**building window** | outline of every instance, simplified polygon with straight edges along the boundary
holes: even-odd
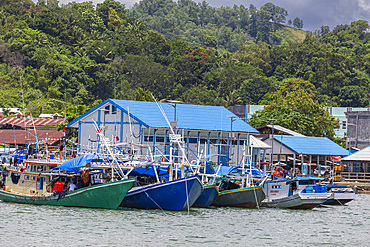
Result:
[[[117,108],[114,106],[112,106],[112,114],[116,114],[117,112]]]
[[[228,140],[226,139],[220,139],[220,144],[228,144]]]
[[[205,144],[207,141],[207,139],[200,139],[200,144]]]
[[[144,140],[147,142],[153,142],[154,139],[153,136],[144,136]]]
[[[217,139],[210,139],[211,144],[217,144]]]
[[[346,121],[342,121],[342,129],[346,129],[347,124]]]
[[[30,179],[29,175],[27,175],[23,178],[26,180],[29,180]]]
[[[197,138],[189,138],[189,143],[197,143]]]
[[[108,107],[107,105],[104,109],[104,114],[109,114],[110,108],[109,104]]]
[[[156,142],[162,142],[163,144],[164,140],[164,137],[157,136],[156,138]]]

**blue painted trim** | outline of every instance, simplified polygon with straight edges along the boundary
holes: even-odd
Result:
[[[91,121],[81,121],[82,123],[87,124],[92,124],[95,122]],[[110,124],[114,125],[112,124],[117,124],[117,122],[105,122],[105,124]],[[127,124],[125,125],[131,124],[128,122],[123,122],[123,121],[119,123],[123,124]],[[135,122],[137,123],[131,123],[133,125],[140,125],[142,124]]]
[[[189,141],[190,135],[190,131],[187,131],[187,138],[186,143],[189,148]],[[188,160],[189,158],[189,154],[187,151],[186,156]]]
[[[156,139],[156,133],[158,129],[154,129],[153,132],[154,130],[153,137],[153,143],[152,147],[153,151],[153,156],[154,154]]]
[[[167,141],[168,133],[168,129],[166,129],[165,132],[165,137],[163,150],[163,154],[166,155],[166,148],[168,144]]]
[[[210,138],[211,132],[208,132],[208,138],[207,142],[208,144],[207,151],[207,155],[211,154],[210,153]]]
[[[82,115],[74,120],[66,126],[68,127],[72,127],[70,126],[76,123],[90,114],[98,109],[102,106],[106,104],[107,102],[108,104],[108,100],[105,100],[105,101],[98,105],[93,108]]]
[[[100,128],[101,120],[101,112],[102,111],[98,110],[98,117],[97,124],[98,128]],[[83,123],[85,123],[84,121]],[[93,123],[92,121],[91,123]]]
[[[237,150],[237,164],[239,164],[239,160],[240,150],[239,152],[240,148],[240,133],[238,133],[237,142],[237,146],[236,144]]]
[[[78,122],[78,148],[80,154],[81,151],[81,122]]]
[[[123,121],[124,115],[122,110],[121,112],[121,116],[120,119],[121,117],[120,126],[120,142],[124,141],[123,140],[123,123],[124,125]]]
[[[102,110],[98,109],[98,118],[97,125],[100,130],[101,126],[100,128],[101,125],[101,111]],[[97,136],[98,143],[97,148],[97,152],[99,152],[100,146],[100,137],[98,134]]]
[[[113,105],[120,110],[128,115],[128,111],[127,111],[115,102],[115,100],[109,99],[108,99],[96,106],[79,117],[67,125],[67,127],[70,127],[77,122],[81,120],[90,114],[108,103],[112,104]],[[130,117],[134,119],[141,124],[146,127],[149,128],[149,125],[141,121],[141,120],[134,116],[130,113]]]
[[[142,126],[140,123],[139,129],[139,133],[141,133],[140,138],[140,142],[143,146],[144,137],[143,133],[142,130],[143,132]],[[142,147],[141,149],[141,155],[142,153]]]

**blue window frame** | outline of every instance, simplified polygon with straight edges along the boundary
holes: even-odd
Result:
[[[156,142],[164,142],[164,137],[157,136],[156,138]]]
[[[104,109],[104,114],[109,114],[110,108],[109,104],[108,107],[107,105]]]
[[[117,108],[116,107],[112,105],[112,110],[111,114],[116,114],[117,112]]]
[[[189,138],[189,143],[197,143],[197,138]]]
[[[153,142],[154,138],[153,136],[144,136],[144,140],[147,142]]]

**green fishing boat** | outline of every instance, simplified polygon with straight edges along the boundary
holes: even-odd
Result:
[[[32,161],[25,161],[25,165],[16,168],[14,167],[6,168],[2,173],[2,179],[3,185],[0,191],[0,200],[10,202],[40,205],[83,207],[113,209],[117,209],[128,191],[133,185],[136,179],[123,179],[112,181],[112,176],[107,175],[106,171],[100,169],[95,171],[90,168],[84,168],[82,173],[62,172],[46,172],[55,165],[48,162]]]

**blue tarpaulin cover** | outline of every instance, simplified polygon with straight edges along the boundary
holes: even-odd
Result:
[[[155,172],[153,166],[148,166],[144,167],[138,167],[132,170],[129,174],[129,176],[155,176]],[[157,171],[159,177],[168,177],[167,167],[156,167]]]
[[[241,166],[222,166],[221,165],[220,170],[218,166],[214,168],[218,175],[228,175],[235,171],[241,172]],[[257,169],[253,167],[252,168],[252,175],[257,175],[268,176],[268,174],[264,172],[260,171]],[[247,167],[245,169],[246,174],[250,173],[250,169],[251,168]],[[234,174],[237,176],[241,174]]]
[[[215,167],[214,169],[216,174],[219,175],[227,175],[234,171],[239,167],[237,166],[218,166],[220,167]]]
[[[97,161],[101,161],[103,158],[103,156],[96,154],[88,154],[69,160],[62,164],[57,167],[53,168],[53,170],[55,169],[59,169],[72,172],[79,173],[79,167],[83,167],[87,164],[91,162]]]

